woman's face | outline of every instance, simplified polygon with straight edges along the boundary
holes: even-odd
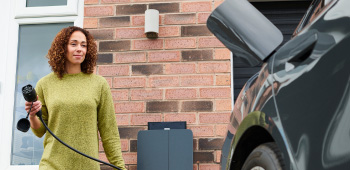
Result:
[[[75,65],[79,65],[84,61],[87,50],[87,43],[86,36],[80,31],[77,31],[73,32],[68,42],[67,48],[67,52],[66,56],[68,64]]]

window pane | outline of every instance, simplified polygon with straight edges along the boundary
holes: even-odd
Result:
[[[21,92],[21,88],[26,85],[30,84],[35,87],[36,84],[39,79],[51,72],[46,55],[55,36],[62,28],[73,25],[73,23],[61,23],[59,24],[49,24],[27,25],[21,25],[19,28],[18,57],[17,62],[17,74],[15,96],[13,131],[12,150],[11,159],[11,165],[38,165],[40,161],[43,150],[43,141],[44,137],[39,138],[34,135],[30,129],[26,134],[16,129],[17,121],[27,116],[24,106],[25,101]]]
[[[48,6],[66,6],[67,4],[67,0],[27,0],[26,3],[26,7],[31,7]]]

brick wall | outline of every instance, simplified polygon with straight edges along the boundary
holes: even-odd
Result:
[[[187,121],[188,129],[191,129],[194,135],[194,170],[212,170],[219,169],[220,155],[227,124],[229,120],[231,108],[230,69],[230,53],[206,28],[206,20],[208,16],[223,0],[157,0],[85,0],[84,25],[94,36],[98,45],[99,58],[96,73],[106,78],[109,83],[115,104],[115,110],[121,138],[123,155],[128,169],[136,169],[137,159],[137,135],[138,131],[147,129],[147,122],[172,121]],[[154,40],[147,39],[144,34],[144,13],[146,9],[157,9],[160,13],[160,19],[159,38]],[[99,158],[107,160],[101,146]],[[101,169],[109,169],[103,165]]]

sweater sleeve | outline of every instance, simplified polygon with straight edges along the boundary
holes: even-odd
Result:
[[[41,102],[42,106],[41,110],[42,112],[42,117],[45,123],[47,124],[48,122],[48,113],[46,105],[44,98],[44,94],[41,82],[39,81],[37,84],[36,89],[35,87],[37,95],[39,96],[38,99]],[[46,133],[46,129],[40,120],[40,127],[37,129],[35,129],[31,128],[32,132],[38,137],[40,138]]]
[[[97,109],[98,113],[98,127],[103,145],[107,158],[111,164],[116,165],[116,166],[122,168],[120,169],[126,170],[123,158],[122,156],[120,138],[118,128],[116,120],[113,100],[108,83],[104,80],[101,90],[101,93],[100,102]]]

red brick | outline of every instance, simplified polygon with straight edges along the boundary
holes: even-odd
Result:
[[[126,168],[129,170],[137,170],[137,165],[130,165]]]
[[[130,152],[137,152],[137,140],[130,140]]]
[[[145,4],[127,4],[123,5],[117,5],[116,8],[116,15],[129,15],[140,14],[144,14],[147,8],[147,5]]]
[[[121,150],[124,151],[128,151],[129,149],[129,140],[125,139],[122,139],[120,140],[121,144]]]
[[[133,152],[137,152],[137,140],[130,140],[130,150],[128,151]]]
[[[135,90],[131,90],[131,100],[147,100],[158,99],[162,99],[163,97],[163,90],[157,89],[137,89]]]
[[[179,86],[179,78],[176,76],[158,76],[160,77],[156,76],[158,77],[150,77],[149,80],[149,86],[152,87],[175,87]]]
[[[113,100],[118,101],[124,100],[128,100],[128,95],[129,93],[127,89],[123,89],[119,90],[112,89],[111,91],[113,99]]]
[[[124,161],[125,164],[137,164],[137,153],[132,152],[126,153],[125,152],[123,153],[122,154]]]
[[[146,37],[144,33],[144,29],[143,27],[141,28],[117,28],[116,31],[116,39],[131,39],[140,38],[144,38]]]
[[[98,19],[96,18],[84,18],[84,20],[83,27],[86,28],[97,28],[98,26]]]
[[[152,114],[148,113],[146,114],[140,114],[132,115],[131,120],[131,124],[134,125],[147,125],[149,121],[150,122],[161,122],[162,116],[161,114]]]
[[[99,0],[84,0],[84,4],[98,4]]]
[[[217,136],[226,137],[227,129],[227,124],[216,124],[215,127],[216,125],[215,130],[215,135]]]
[[[115,103],[115,109],[116,113],[141,113],[145,112],[144,103],[145,102],[124,102],[120,103]]]
[[[166,64],[165,67],[165,74],[187,74],[196,73],[196,64],[194,63],[178,63],[174,64]]]
[[[188,26],[182,26],[181,29],[181,37],[191,37],[204,36],[208,36],[213,35],[209,30],[206,25],[192,25]]]
[[[197,101],[183,101],[181,105],[181,111],[184,112],[212,112],[213,110],[213,102],[211,101],[201,101],[195,100]]]
[[[164,24],[168,25],[183,24],[195,24],[196,22],[196,15],[194,14],[168,14],[164,16]]]
[[[221,159],[221,152],[222,151],[219,150],[215,151],[217,153],[215,154],[216,156],[215,162],[220,163]]]
[[[199,63],[199,73],[227,73],[231,72],[231,63],[229,62],[219,62],[221,63],[216,62],[213,62],[209,63]]]
[[[118,52],[120,53],[116,53],[116,58],[115,56],[116,61],[114,62],[119,63],[131,63],[146,62],[146,53],[144,52],[134,52],[122,53]]]
[[[182,61],[209,61],[213,60],[213,50],[185,50],[181,52],[182,56]]]
[[[198,165],[197,164],[193,164],[193,170],[198,170]]]
[[[114,78],[113,83],[113,87],[116,88],[123,88],[140,87],[145,87],[146,85],[146,79],[143,77],[129,77],[127,78]]]
[[[225,123],[229,123],[230,121],[230,115],[232,114],[228,113],[200,113],[199,116],[199,123],[204,124],[210,124]]]
[[[130,16],[122,16],[118,17],[112,17],[100,18],[99,21],[99,27],[104,28],[106,27],[111,28],[120,27],[129,26],[130,24]]]
[[[165,122],[180,121],[186,121],[187,124],[195,124],[196,122],[196,114],[194,113],[167,113],[165,114],[164,115],[164,120]]]
[[[165,15],[163,14],[159,16],[159,25],[161,26],[166,25],[164,23],[164,19]]]
[[[193,159],[194,163],[213,163],[214,161],[214,155],[213,151],[208,151],[202,152],[204,151],[199,152],[195,151],[194,153],[193,151]]]
[[[176,61],[180,61],[180,51],[156,51],[152,52],[148,52],[148,58],[149,62],[167,62]]]
[[[120,65],[116,66],[98,66],[98,74],[104,76],[122,76],[129,75],[129,66],[127,65]]]
[[[116,114],[116,117],[118,126],[123,125],[130,125],[130,114]]]
[[[139,50],[156,49],[162,49],[163,47],[163,40],[161,39],[154,39],[156,40],[150,39],[146,39],[148,40],[133,40],[133,48],[131,49],[135,50]]]
[[[230,111],[232,110],[231,103],[232,105],[231,99],[225,99],[221,100],[217,100],[215,101],[216,105],[216,109],[214,110],[219,111]]]
[[[87,6],[85,7],[84,8],[84,15],[85,17],[92,16],[113,16],[114,14],[114,10],[113,6]]]
[[[220,86],[229,85],[231,84],[231,75],[223,74],[224,75],[219,74],[221,75],[216,75],[216,85]]]
[[[199,170],[220,170],[220,164],[199,164]]]
[[[97,60],[97,64],[109,64],[113,63],[113,54],[109,53],[105,53],[107,54],[98,54]]]
[[[213,75],[194,75],[190,76],[182,76],[181,79],[181,86],[207,86],[214,85],[214,80]]]
[[[132,1],[130,0],[101,0],[101,3],[103,4],[112,3],[110,4],[120,3],[124,3]]]
[[[225,48],[226,49],[215,49],[215,56],[214,54],[215,60],[224,60],[231,59],[231,54],[230,50],[229,50]]]
[[[206,11],[210,12],[212,11],[211,6],[211,1],[206,1],[208,2],[183,2],[182,5],[182,12],[202,12]]]
[[[151,2],[158,1],[160,0],[133,0],[133,2]]]
[[[215,0],[214,4],[214,8],[216,8],[223,2],[225,1],[223,0]]]
[[[90,29],[88,30],[94,38],[94,40],[113,40],[114,38],[114,30],[112,29]]]
[[[101,140],[99,140],[99,151],[104,151],[103,145]]]
[[[147,127],[143,126],[139,127],[141,126],[121,126],[117,129],[119,129],[120,138],[123,139],[137,139],[137,135],[139,131],[144,130],[146,130]],[[131,147],[130,150],[132,149]]]
[[[103,64],[109,64],[113,63],[113,54],[109,53],[110,54],[98,54],[97,61],[97,63],[98,65]]]
[[[109,163],[109,162],[105,153],[99,153],[99,159],[105,162]]]
[[[193,151],[198,151],[199,150],[199,146],[198,139],[193,139]]]
[[[198,146],[199,150],[217,150],[222,149],[222,146],[224,142],[223,138],[200,138],[198,142]]]
[[[198,47],[201,48],[216,47],[226,47],[215,37],[201,37],[203,38],[198,38]]]
[[[125,51],[129,51],[131,47],[131,43],[130,40],[121,40],[119,41],[100,41],[98,47],[99,45],[99,52],[116,52]]]
[[[175,37],[180,36],[180,27],[178,26],[165,26],[163,27],[159,27],[159,37]]]
[[[180,49],[185,48],[195,48],[196,46],[196,38],[177,38],[173,39],[165,39],[165,49],[177,49],[182,48]]]
[[[131,16],[132,20],[131,22],[133,26],[144,26],[145,24],[145,16]]]
[[[197,90],[192,88],[193,89],[166,89],[165,98],[168,99],[193,99],[197,97]]]
[[[112,77],[105,77],[105,78],[108,83],[111,89],[113,86],[113,82],[112,84],[113,80]]]
[[[147,64],[145,65],[132,65],[132,75],[150,75],[163,74],[163,65],[161,64]]]
[[[211,13],[198,13],[198,23],[201,24],[206,24],[207,20]]]
[[[231,88],[227,87],[223,88],[201,88],[200,91],[200,97],[203,98],[230,98],[231,96]]]
[[[155,9],[159,11],[159,13],[176,13],[180,12],[179,7],[180,9],[179,3],[151,3],[153,4],[149,4],[149,9]]]
[[[178,112],[179,108],[179,102],[175,101],[150,101],[146,102],[146,112],[149,113],[154,113],[171,112]]]
[[[192,130],[194,138],[195,137],[201,137],[210,136],[214,136],[214,126],[210,125],[202,125],[200,126],[189,126],[188,129]]]

